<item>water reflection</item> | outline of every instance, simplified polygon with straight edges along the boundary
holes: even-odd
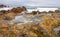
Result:
[[[11,24],[15,23],[20,24],[33,23],[31,22],[35,23],[38,23],[38,20],[39,22],[41,18],[33,15],[21,15],[19,16],[14,16],[16,17],[12,20],[8,22]]]

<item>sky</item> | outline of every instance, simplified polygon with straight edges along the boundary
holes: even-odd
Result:
[[[19,5],[26,6],[60,6],[60,0],[0,0],[0,4],[3,4],[11,6],[21,6]]]

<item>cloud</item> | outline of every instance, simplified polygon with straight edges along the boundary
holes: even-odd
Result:
[[[41,6],[39,4],[35,4],[29,3],[31,4],[25,4],[28,6]]]
[[[60,0],[0,0],[0,3],[10,5],[16,6],[20,5],[29,6],[60,6]]]

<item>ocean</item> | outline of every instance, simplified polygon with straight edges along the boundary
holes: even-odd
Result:
[[[54,11],[59,9],[57,8],[36,8],[32,9],[28,9],[27,8],[28,12],[37,11],[43,12],[44,11],[48,12],[49,11]]]
[[[48,12],[49,11],[54,11],[59,9],[57,8],[39,8],[41,7],[36,8],[32,7],[34,8],[27,8],[27,10],[29,13],[33,11],[38,11],[43,12],[44,11]],[[3,7],[5,8],[0,8],[0,12],[2,10],[10,10],[14,7]]]

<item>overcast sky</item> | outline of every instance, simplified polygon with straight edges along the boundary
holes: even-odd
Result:
[[[0,0],[0,4],[4,4],[14,6],[24,5],[25,6],[60,6],[60,0]]]

